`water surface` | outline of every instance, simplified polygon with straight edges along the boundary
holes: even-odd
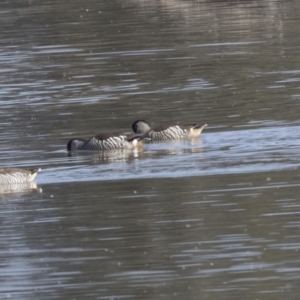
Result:
[[[6,2],[1,3],[0,78],[2,142],[0,146],[1,166],[40,167],[44,170],[39,174],[33,187],[1,193],[1,254],[0,291],[2,299],[200,299],[266,299],[298,298],[299,208],[299,96],[300,66],[298,62],[299,36],[299,5],[297,1],[115,1],[107,3],[96,1],[33,1]],[[122,151],[66,155],[66,143],[72,137],[89,137],[99,132],[130,132],[132,121],[143,118],[154,126],[196,122],[208,125],[198,140],[143,145],[143,151]]]

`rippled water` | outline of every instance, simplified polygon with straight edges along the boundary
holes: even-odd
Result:
[[[215,299],[221,297],[225,299],[296,299],[298,295],[299,209],[299,95],[300,67],[298,61],[300,4],[296,1],[132,1],[32,1],[1,2],[0,79],[2,142],[0,146],[1,166],[42,167],[34,185],[0,187],[1,223],[1,256],[0,289],[1,299]],[[66,153],[66,142],[73,137],[89,137],[99,132],[129,132],[133,121],[140,118],[148,120],[153,126],[197,122],[208,125],[199,139],[167,143],[145,144],[142,151],[118,151],[98,153],[81,153],[71,156]]]

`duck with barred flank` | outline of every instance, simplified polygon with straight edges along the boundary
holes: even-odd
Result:
[[[32,169],[12,168],[1,168],[0,171],[0,184],[15,184],[32,182],[36,176],[37,174],[41,169]]]
[[[68,152],[85,150],[90,151],[115,150],[120,149],[133,149],[137,148],[143,144],[143,136],[139,134],[133,134],[129,135],[121,134],[99,134],[94,136],[87,140],[78,138],[72,139],[68,142],[67,147]]]
[[[194,124],[182,125],[177,125],[161,127],[151,129],[150,125],[146,121],[142,120],[136,120],[132,125],[132,129],[134,133],[143,135],[147,138],[151,139],[152,142],[157,142],[161,141],[161,142],[198,137],[201,133],[203,129],[207,126],[207,124],[203,125]]]

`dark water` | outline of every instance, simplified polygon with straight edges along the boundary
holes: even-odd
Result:
[[[48,1],[25,1],[3,1],[0,5],[1,22],[0,41],[0,120],[2,131],[0,150],[1,166],[41,167],[43,171],[37,176],[36,185],[22,188],[0,188],[0,235],[0,299],[166,299],[298,299],[299,291],[300,208],[299,203],[299,150],[300,146],[299,91],[300,72],[299,53],[300,3],[296,1]],[[109,152],[68,156],[65,150],[67,141],[73,137],[88,137],[99,132],[130,132],[131,123],[140,117],[155,125],[198,122],[209,125],[198,140],[145,145],[143,151]]]

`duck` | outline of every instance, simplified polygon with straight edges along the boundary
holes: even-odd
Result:
[[[143,145],[143,141],[144,137],[140,134],[128,134],[130,135],[122,134],[113,134],[101,133],[94,136],[87,140],[80,138],[75,138],[70,140],[67,144],[67,151],[69,152],[85,150],[92,151],[112,150],[125,149],[134,149],[139,147]]]
[[[32,182],[35,178],[38,173],[38,172],[42,170],[39,168],[33,169],[13,168],[1,168],[0,171],[0,184],[15,184]]]
[[[206,124],[202,125],[194,124],[182,125],[164,126],[152,129],[147,121],[143,120],[136,120],[132,125],[132,129],[134,133],[144,135],[145,138],[149,139],[153,142],[160,141],[169,141],[183,139],[191,138],[195,138],[199,136],[204,128],[208,125]]]

